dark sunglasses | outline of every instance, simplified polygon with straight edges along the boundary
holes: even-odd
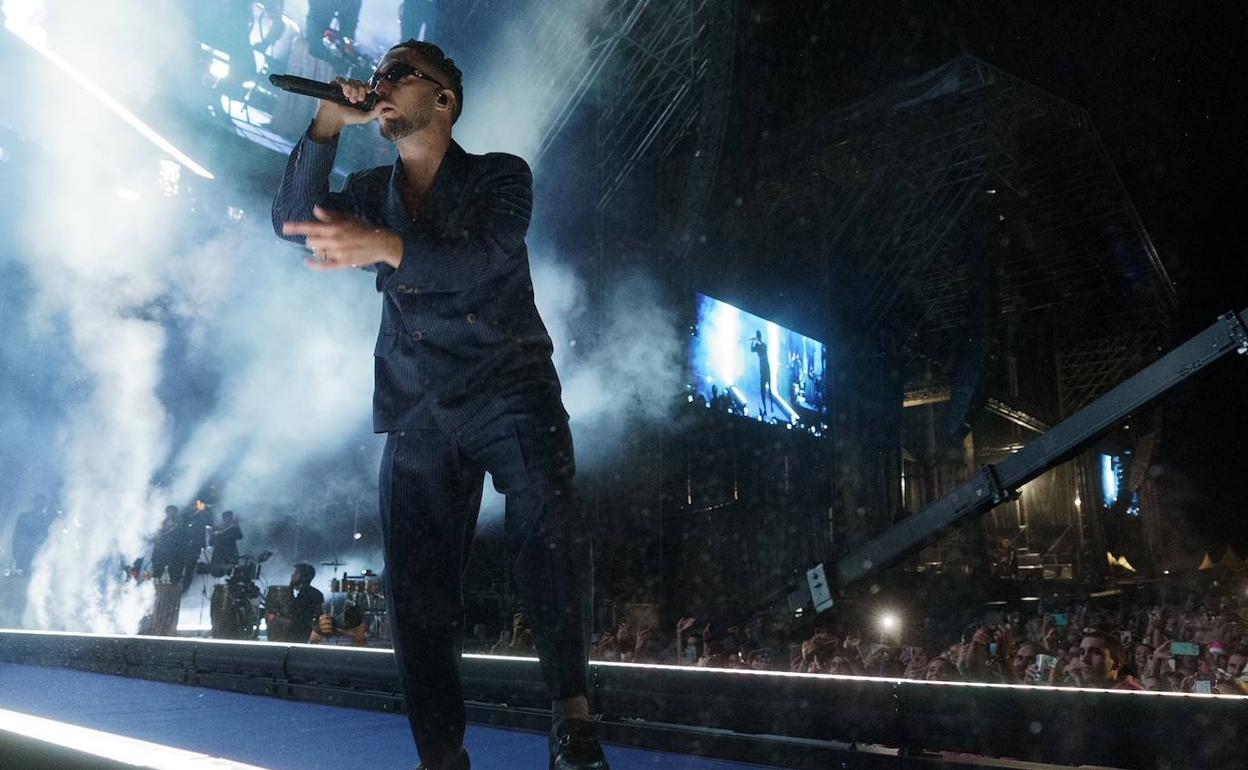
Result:
[[[416,68],[401,62],[396,62],[390,66],[383,72],[374,73],[367,82],[370,89],[375,91],[383,80],[395,85],[408,77],[415,77],[429,81],[441,89],[446,89],[442,83]]]

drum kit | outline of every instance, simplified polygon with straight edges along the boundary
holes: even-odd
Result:
[[[227,579],[214,585],[210,599],[212,636],[221,639],[258,639],[261,615],[289,617],[292,613],[295,596],[294,589],[288,585],[269,585],[262,596],[257,583],[260,573],[259,559],[243,555],[239,564],[231,567]],[[336,575],[330,580],[330,594],[327,598],[327,611],[337,619],[339,628],[357,627],[362,617],[368,638],[379,641],[390,641],[390,627],[382,578],[370,569],[366,569],[360,574],[353,575],[343,571],[341,578]],[[335,569],[345,565],[336,559],[321,565]]]
[[[271,613],[281,616],[289,616],[292,611],[294,600],[294,589],[288,585],[270,585],[266,590],[264,605],[267,613]]]
[[[390,641],[390,627],[382,577],[370,569],[366,569],[360,574],[354,575],[344,572],[341,578],[336,576],[330,580],[330,590],[331,594],[328,598],[331,608],[331,613],[338,617],[345,617],[349,607],[362,614],[368,637],[373,640]],[[322,566],[338,567],[344,564],[336,560],[332,562],[325,562]]]

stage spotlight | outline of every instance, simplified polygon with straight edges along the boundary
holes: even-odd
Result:
[[[209,66],[209,74],[217,80],[222,80],[229,76],[230,66],[228,62],[214,56]]]
[[[884,612],[879,619],[879,624],[882,632],[887,633],[893,633],[898,630],[900,623],[898,616],[894,613],[890,612]]]
[[[353,539],[358,541],[358,540],[362,539],[362,532],[356,531],[353,535]]]

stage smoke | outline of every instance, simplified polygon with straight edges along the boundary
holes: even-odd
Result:
[[[380,571],[375,481],[382,440],[370,432],[372,352],[380,310],[370,274],[315,274],[302,267],[303,251],[274,239],[267,219],[272,190],[244,189],[228,154],[207,151],[223,136],[197,135],[180,150],[210,167],[212,183],[183,170],[182,182],[204,186],[203,202],[229,201],[234,217],[191,211],[153,189],[163,152],[101,100],[113,99],[150,126],[178,125],[187,94],[160,99],[160,74],[186,54],[171,47],[194,39],[177,3],[137,5],[119,0],[56,6],[6,0],[6,22],[28,42],[17,81],[39,83],[43,108],[22,114],[21,132],[36,145],[22,219],[9,218],[16,247],[0,259],[5,286],[0,318],[11,330],[0,342],[6,381],[0,388],[0,449],[17,464],[1,473],[0,506],[21,511],[35,493],[48,494],[63,511],[36,560],[25,624],[35,628],[133,633],[151,600],[151,591],[125,579],[120,565],[148,551],[166,504],[185,506],[212,486],[219,495],[211,511],[236,510],[245,532],[241,552],[279,551],[266,576],[285,583],[291,563],[343,558]],[[552,335],[582,472],[594,469],[632,420],[662,419],[680,387],[679,341],[672,316],[650,279],[637,274],[608,295],[607,306],[590,313],[574,261],[548,243],[554,211],[539,208],[530,232],[536,300]],[[468,75],[475,88],[462,128],[471,151],[510,150],[528,157],[549,128],[547,112],[521,110],[527,54],[519,31],[500,46],[494,66]],[[109,90],[102,96],[49,63],[52,52]],[[487,485],[482,527],[501,520],[502,501]],[[184,602],[183,613],[198,616],[198,582]],[[491,134],[491,125],[509,125],[507,137]],[[546,88],[540,77],[525,88]]]
[[[137,152],[131,127],[103,116],[99,100],[84,97],[84,85],[56,67],[57,51],[72,51],[80,64],[89,62],[92,80],[114,86],[112,97],[139,107],[150,92],[163,57],[158,35],[146,46],[116,46],[134,28],[174,29],[179,22],[159,5],[138,10],[114,1],[74,6],[71,24],[64,9],[53,15],[39,3],[5,2],[6,27],[47,60],[37,73],[46,107],[32,111],[41,142],[57,151],[34,178],[28,194],[37,201],[21,231],[22,254],[37,293],[35,326],[46,336],[63,333],[73,352],[81,387],[77,401],[67,404],[59,438],[64,449],[62,513],[37,559],[29,594],[28,621],[38,627],[134,632],[151,593],[122,580],[121,558],[142,551],[144,535],[155,528],[158,515],[149,482],[167,452],[165,409],[155,394],[167,335],[150,307],[161,296],[161,263],[169,257],[170,235],[155,208],[138,206],[119,189],[117,178],[100,170],[152,163],[151,154]],[[99,155],[105,147],[110,155],[104,163]]]

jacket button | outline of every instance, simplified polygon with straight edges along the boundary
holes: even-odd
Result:
[[[423,340],[423,332],[419,330],[416,331],[411,334],[413,340],[418,341]]]
[[[473,324],[477,322],[477,316],[473,313],[469,313],[466,317],[466,319],[469,324]]]

